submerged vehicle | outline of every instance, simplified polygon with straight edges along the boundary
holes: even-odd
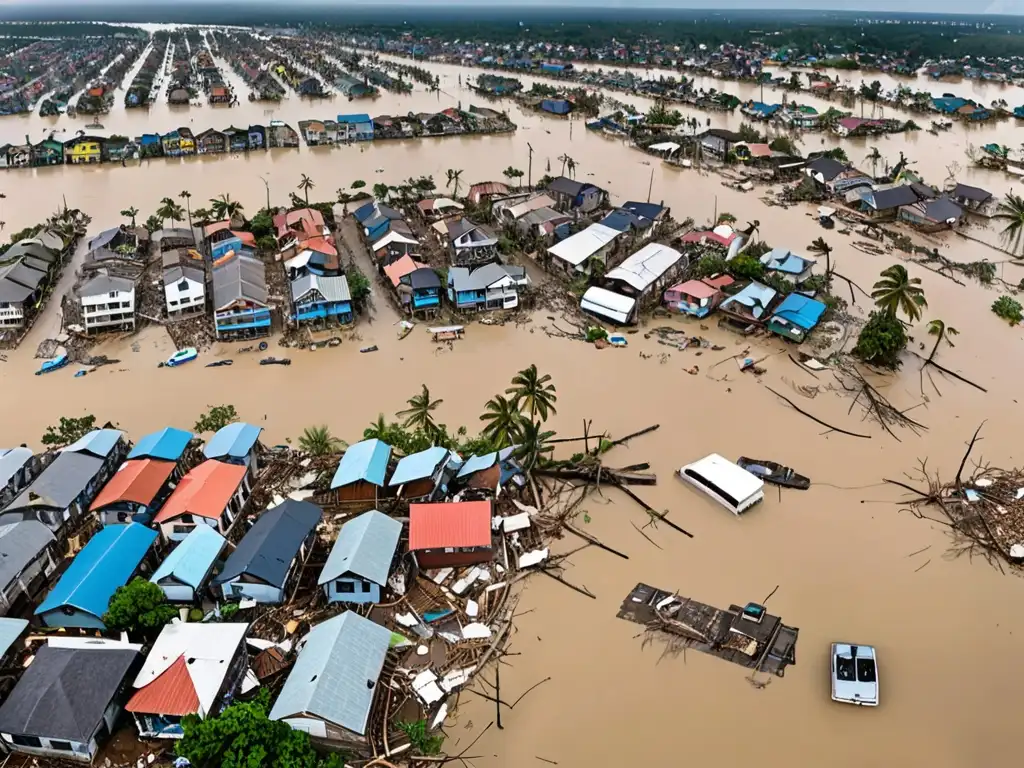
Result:
[[[41,375],[61,368],[67,365],[69,361],[67,354],[61,354],[49,360],[44,361],[39,369],[36,373],[36,375]]]
[[[797,473],[790,468],[773,461],[767,460],[752,459],[747,457],[740,457],[736,463],[745,470],[766,482],[784,487],[807,491],[811,483],[810,479]]]
[[[717,454],[711,454],[679,469],[679,474],[681,478],[725,507],[735,514],[740,515],[764,499],[763,482],[760,478],[721,456]]]
[[[875,648],[871,646],[840,643],[832,643],[831,648],[831,697],[833,701],[861,706],[878,706],[879,701],[878,690],[878,680]]]
[[[195,348],[189,347],[177,351],[166,361],[165,365],[169,367],[175,367],[194,360],[198,357],[198,353]]]
[[[288,358],[279,358],[271,356],[261,359],[259,363],[261,366],[270,365],[282,365],[287,366],[291,364],[291,360]]]

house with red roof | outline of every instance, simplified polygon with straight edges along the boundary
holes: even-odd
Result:
[[[237,689],[245,675],[248,664],[248,655],[245,643],[246,623],[177,623],[168,625],[160,633],[133,684],[134,690],[124,709],[133,715],[140,737],[179,739],[184,735],[182,721],[186,716],[195,715],[202,719],[218,712],[221,703]]]
[[[176,462],[151,459],[135,459],[124,463],[102,489],[90,506],[90,511],[98,514],[103,525],[133,522],[146,522],[171,492],[171,485],[176,467]],[[134,520],[141,515],[144,519]]]
[[[410,505],[410,516],[408,549],[415,557],[421,569],[465,566],[492,561],[494,553],[492,538],[492,501],[485,500],[441,503],[422,503]]]
[[[246,466],[209,459],[196,467],[183,477],[171,495],[153,518],[153,523],[158,525],[165,539],[169,541],[182,541],[199,524],[207,524],[224,535],[241,510],[250,492],[250,481]]]

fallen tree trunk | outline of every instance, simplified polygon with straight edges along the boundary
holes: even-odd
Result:
[[[580,480],[597,483],[599,471],[602,478],[615,484],[642,485],[656,485],[658,476],[649,473],[631,472],[611,469],[604,467],[595,466],[593,467],[565,468],[545,468],[533,470],[539,475],[566,480]]]

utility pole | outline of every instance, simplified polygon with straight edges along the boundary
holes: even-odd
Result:
[[[266,208],[269,215],[271,211],[270,196],[270,192],[269,183],[265,177],[261,176],[259,177],[263,182],[266,188],[267,204]]]
[[[532,188],[532,158],[534,151],[531,144],[527,143],[529,156],[528,165],[528,187]]]
[[[652,164],[651,170],[648,195],[647,198],[647,203],[650,203],[653,185],[654,167]]]

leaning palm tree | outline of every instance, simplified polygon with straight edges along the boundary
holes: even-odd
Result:
[[[429,435],[433,435],[437,433],[438,428],[436,423],[433,419],[432,413],[443,401],[442,399],[432,400],[428,387],[424,384],[419,395],[414,396],[407,401],[409,408],[397,412],[396,416],[403,419],[403,428],[420,430]]]
[[[550,442],[555,435],[554,431],[543,431],[541,422],[524,421],[517,436],[517,446],[514,453],[524,471],[528,473],[533,469],[544,462],[554,449]]]
[[[297,186],[304,194],[305,201],[308,207],[309,201],[309,191],[315,187],[315,183],[306,174],[302,174],[300,182]]]
[[[823,237],[817,237],[808,247],[808,251],[825,256],[826,266],[825,278],[826,284],[826,292],[831,284],[832,267],[831,269],[830,255],[833,249]]]
[[[921,318],[923,308],[928,307],[919,277],[910,279],[905,266],[897,264],[882,271],[880,280],[874,284],[870,295],[879,309],[894,317],[902,310],[912,324]]]
[[[333,436],[326,425],[321,425],[306,428],[298,440],[299,448],[304,452],[312,456],[324,456],[338,452],[344,447],[344,443],[339,439]]]
[[[461,183],[461,179],[462,169],[448,169],[446,172],[447,179],[446,188],[452,189],[454,197],[458,197],[458,190]]]
[[[1020,254],[1024,246],[1024,197],[1010,193],[999,204],[996,212],[992,215],[992,219],[1004,223],[1004,227],[1000,233],[1000,237],[1014,255]]]
[[[240,215],[244,209],[242,203],[231,199],[230,194],[224,194],[219,197],[210,199],[212,213],[221,220],[226,219],[230,219]]]
[[[513,444],[520,429],[521,417],[514,401],[508,399],[503,395],[497,394],[485,404],[485,412],[480,416],[480,420],[485,423],[483,434],[499,449]]]
[[[558,413],[554,404],[557,400],[556,389],[554,385],[550,383],[552,377],[548,373],[540,377],[536,364],[530,366],[518,372],[511,381],[512,386],[506,390],[505,394],[513,395],[512,401],[521,412],[528,414],[531,421],[539,414],[542,421],[546,420],[549,414]]]
[[[139,213],[139,209],[133,206],[120,211],[120,215],[126,218],[130,219],[130,226],[135,229],[136,225],[136,218]]]
[[[944,340],[950,348],[955,346],[950,338],[960,334],[956,328],[947,325],[941,320],[937,319],[928,322],[928,333],[936,337],[935,343],[924,365],[931,363],[939,347]]]
[[[185,213],[181,206],[176,203],[170,198],[164,198],[161,202],[161,206],[157,209],[156,214],[162,221],[170,220],[172,228],[176,222],[184,219]]]

